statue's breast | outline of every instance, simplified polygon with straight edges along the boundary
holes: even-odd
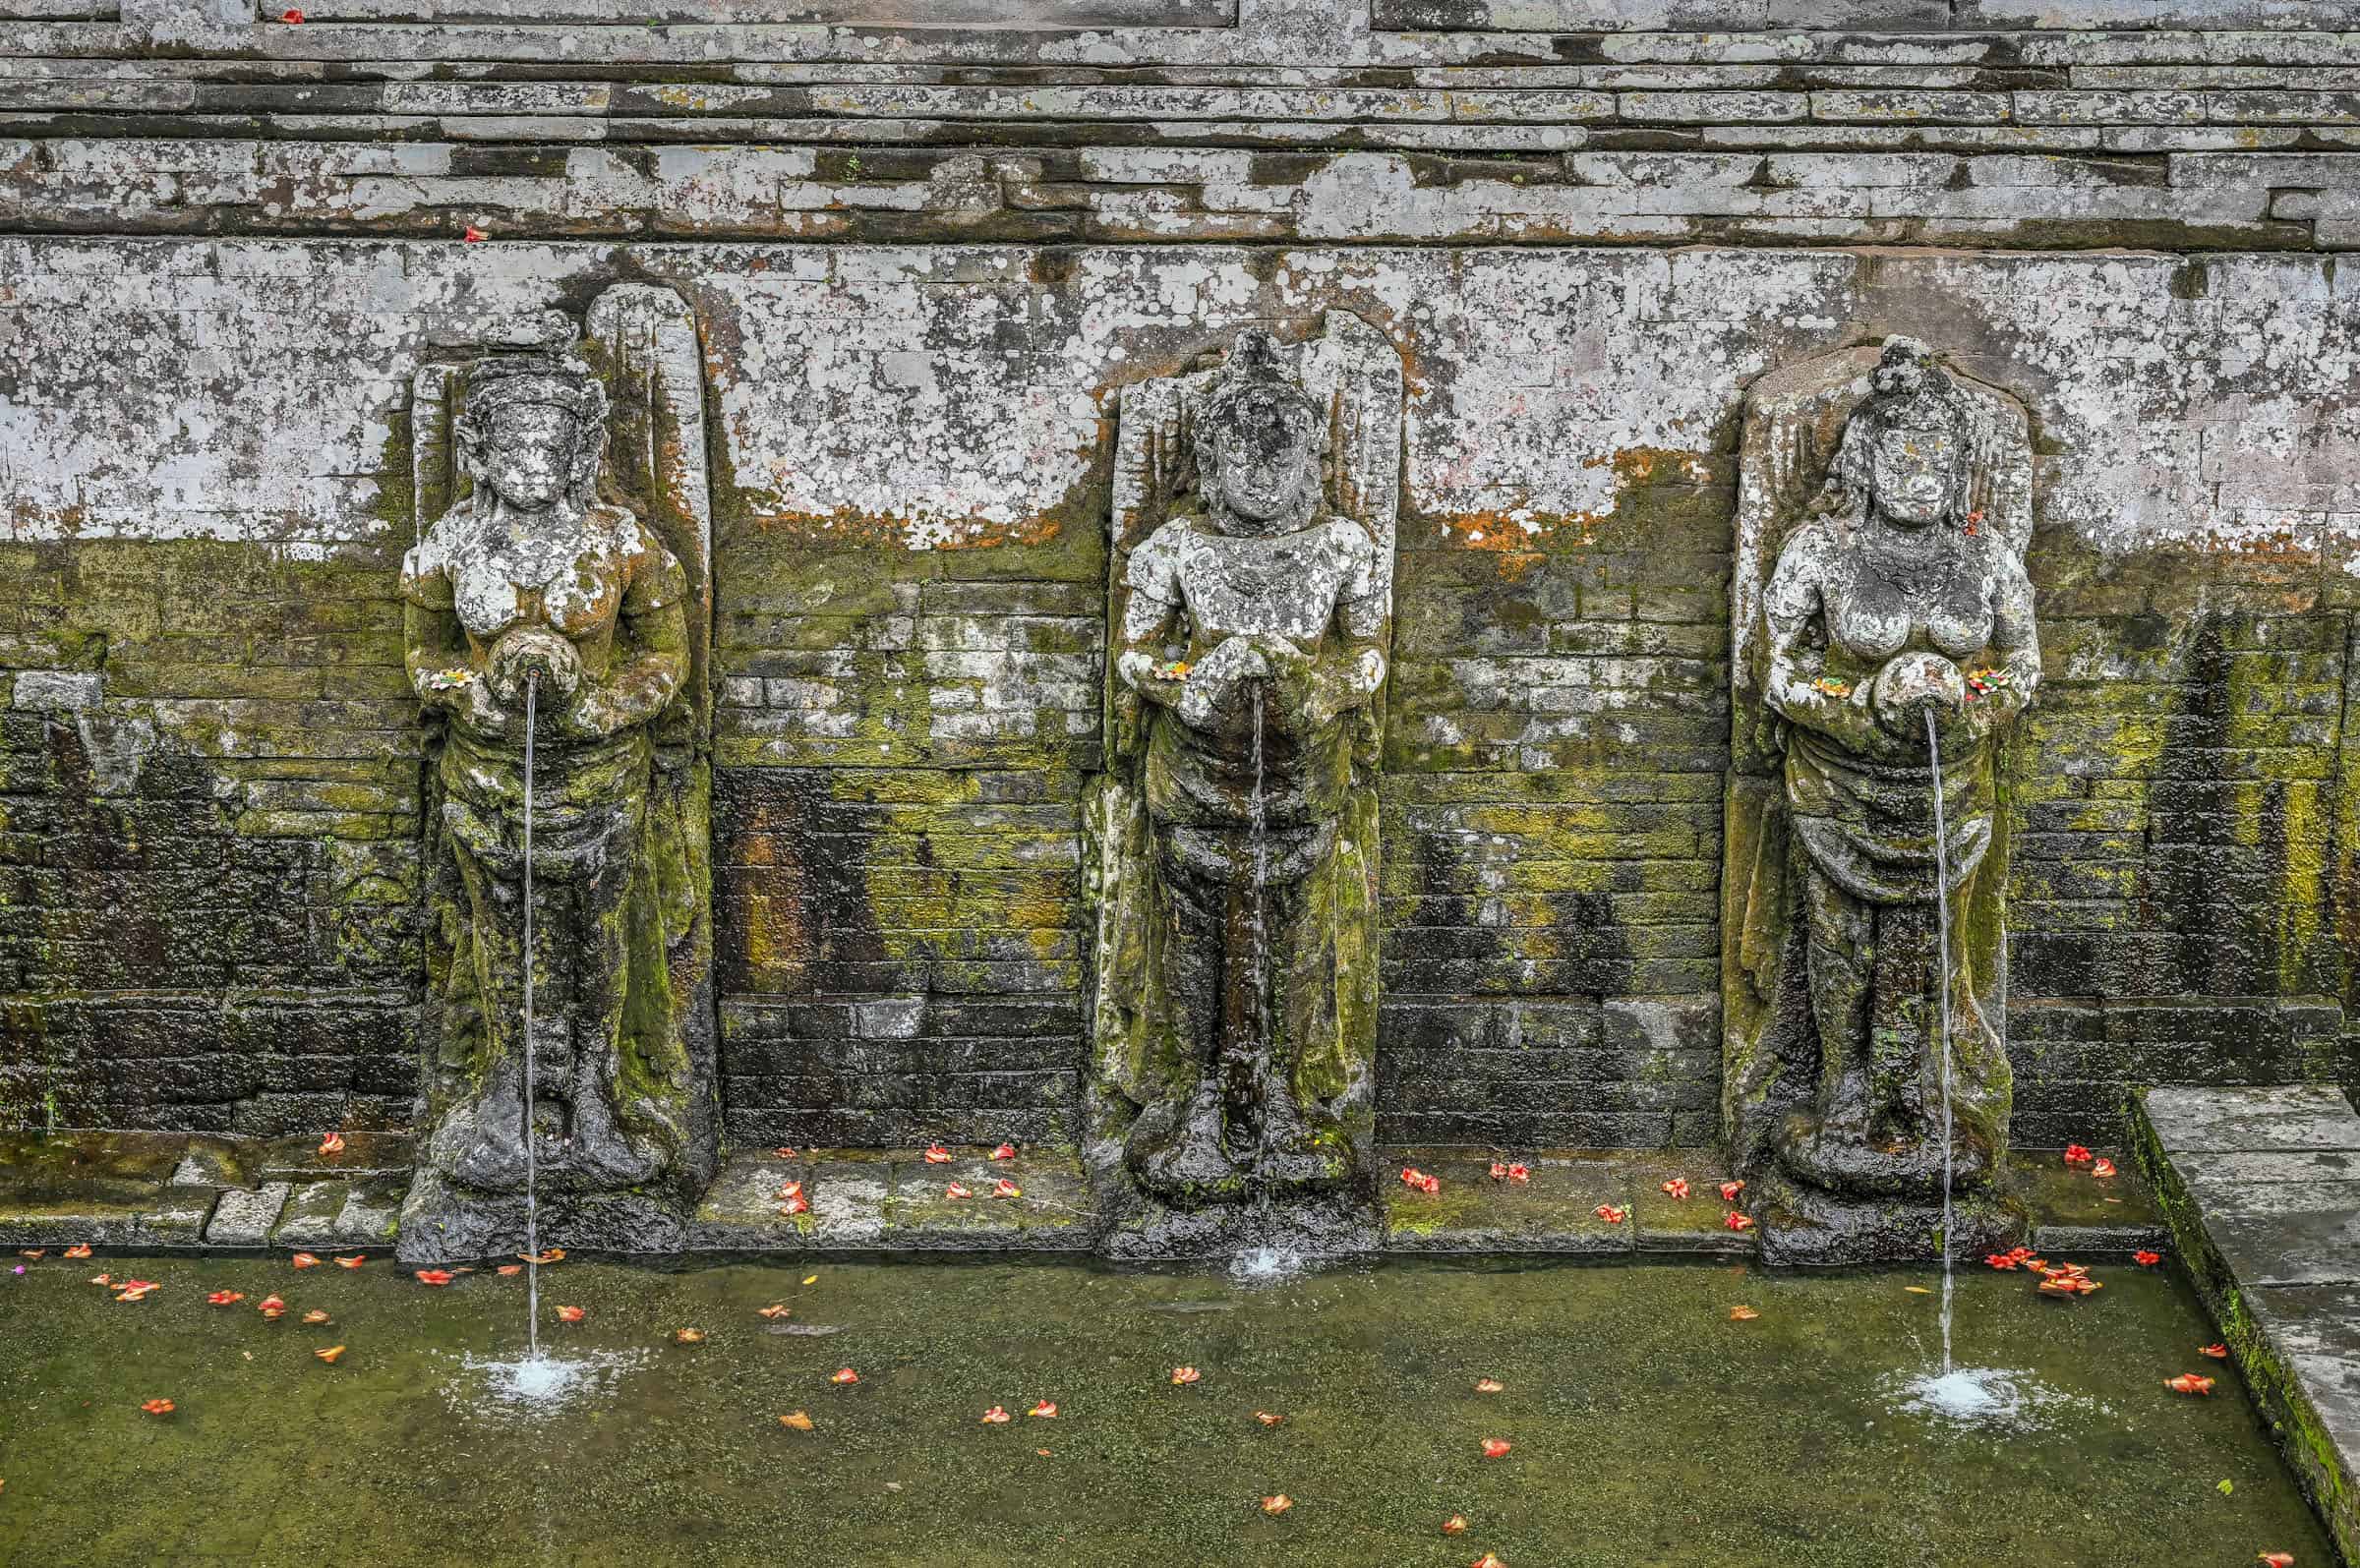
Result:
[[[1903,593],[1895,585],[1867,573],[1852,573],[1830,585],[1824,597],[1829,641],[1856,658],[1866,663],[1881,663],[1907,647],[1916,618]]]
[[[456,612],[466,630],[478,640],[491,640],[517,624],[546,625],[576,641],[598,635],[613,623],[620,602],[628,561],[605,529],[591,527],[576,540],[552,546],[536,541],[510,551],[493,548],[456,551],[448,565]]]
[[[1350,534],[1329,525],[1321,524],[1272,538],[1233,537],[1192,530],[1181,550],[1179,576],[1185,603],[1201,636],[1210,640],[1240,634],[1279,634],[1307,646],[1322,638],[1346,584],[1361,568]]]

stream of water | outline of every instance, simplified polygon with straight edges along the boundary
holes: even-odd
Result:
[[[520,1099],[520,1117],[527,1171],[525,1194],[525,1264],[527,1276],[529,1361],[537,1365],[541,1360],[538,1325],[537,1156],[534,1111],[537,1086],[534,1015],[534,906],[533,842],[535,778],[534,734],[537,717],[537,673],[528,673],[526,684],[521,891],[522,912],[522,1003],[524,1063]]]
[[[1929,751],[1929,772],[1934,832],[1933,845],[1936,886],[1937,968],[1934,976],[1942,1107],[1942,1225],[1941,1229],[1942,1278],[1940,1315],[1943,1376],[1947,1379],[1953,1370],[1952,1329],[1953,1311],[1953,1126],[1952,1099],[1948,871],[1941,751],[1934,714],[1929,706],[1924,715]]]
[[[1252,784],[1249,800],[1249,832],[1252,848],[1252,876],[1250,921],[1254,994],[1252,1014],[1257,1041],[1261,1117],[1256,1130],[1256,1159],[1252,1179],[1252,1227],[1255,1245],[1239,1253],[1236,1266],[1240,1278],[1276,1278],[1291,1270],[1277,1248],[1269,1193],[1268,1100],[1271,1071],[1266,884],[1268,869],[1265,739],[1265,705],[1259,692],[1252,704],[1251,751]]]

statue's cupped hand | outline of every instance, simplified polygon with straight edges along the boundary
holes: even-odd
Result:
[[[493,647],[488,662],[487,678],[495,696],[506,705],[520,706],[524,700],[528,677],[537,677],[539,685],[550,696],[570,700],[582,685],[584,673],[577,651],[569,641],[542,627],[520,627],[503,634]]]

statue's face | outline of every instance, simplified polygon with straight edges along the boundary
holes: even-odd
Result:
[[[482,461],[485,481],[511,506],[536,511],[551,507],[567,492],[576,455],[576,433],[573,418],[564,410],[544,404],[519,404],[495,410]]]
[[[1231,408],[1229,424],[1218,432],[1214,446],[1214,473],[1203,476],[1232,514],[1247,522],[1291,522],[1300,511],[1304,496],[1318,482],[1314,430],[1297,405],[1279,395],[1248,395]]]
[[[1925,528],[1939,521],[1951,496],[1962,449],[1957,436],[1946,430],[1886,429],[1876,437],[1871,456],[1872,498],[1877,509],[1887,520],[1910,529]]]

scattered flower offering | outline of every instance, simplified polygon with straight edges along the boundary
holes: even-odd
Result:
[[[1758,1310],[1746,1305],[1738,1305],[1731,1308],[1729,1315],[1731,1321],[1750,1321],[1758,1318],[1760,1314]]]
[[[2161,1254],[2152,1250],[2143,1249],[2133,1253],[2133,1260],[2142,1267],[2154,1267],[2161,1261]]]
[[[963,1184],[955,1181],[946,1185],[945,1197],[955,1200],[969,1199],[973,1196],[973,1191]]]
[[[982,1423],[991,1424],[1007,1423],[1013,1419],[1008,1411],[997,1404],[984,1411],[980,1419]]]
[[[790,1181],[783,1184],[777,1191],[776,1196],[781,1199],[793,1199],[801,1195],[803,1191],[801,1182]]]
[[[814,1430],[814,1422],[802,1409],[779,1417],[781,1425],[796,1430],[808,1432]]]
[[[1030,1418],[1052,1419],[1058,1415],[1058,1406],[1053,1402],[1046,1400],[1040,1400],[1026,1413]]]
[[[1602,1203],[1593,1210],[1595,1217],[1609,1224],[1620,1224],[1624,1222],[1628,1214],[1627,1206],[1619,1207],[1610,1203]]]
[[[1505,1181],[1507,1174],[1507,1166],[1502,1162],[1495,1161],[1490,1164],[1488,1174],[1490,1179],[1496,1182]]]
[[[1487,1551],[1472,1564],[1470,1568],[1506,1568],[1506,1564],[1493,1552]]]
[[[2095,1179],[2102,1180],[2113,1179],[2119,1174],[2110,1159],[2098,1158],[2093,1165],[2091,1175]]]
[[[305,19],[304,14],[300,9],[290,8],[283,11],[280,19],[283,24],[290,25],[302,25]]]
[[[1255,1411],[1255,1418],[1259,1423],[1267,1426],[1275,1426],[1283,1423],[1285,1418],[1282,1414],[1266,1411]]]
[[[344,1152],[346,1146],[344,1136],[338,1132],[330,1132],[324,1134],[319,1147],[319,1153],[324,1156]]]
[[[798,1192],[791,1196],[779,1206],[779,1211],[783,1216],[794,1217],[807,1213],[810,1206],[807,1199]]]
[[[92,1254],[92,1248],[86,1244],[79,1244],[66,1249],[61,1255],[68,1259],[88,1259]]]
[[[1261,1509],[1266,1515],[1276,1516],[1288,1511],[1294,1505],[1292,1499],[1281,1492],[1280,1494],[1265,1496],[1261,1499]]]
[[[773,1150],[775,1157],[784,1160],[790,1160],[797,1157],[796,1150],[792,1146],[781,1146]]]
[[[347,1348],[344,1344],[314,1351],[316,1358],[326,1364],[333,1365],[345,1352]]]
[[[27,1259],[37,1260],[46,1255],[46,1249],[21,1249],[19,1255]]]
[[[1512,1446],[1510,1441],[1503,1438],[1489,1437],[1482,1440],[1482,1452],[1485,1458],[1500,1458],[1509,1452]]]
[[[210,1293],[206,1299],[209,1304],[217,1307],[234,1305],[245,1300],[244,1294],[239,1292],[224,1290]]]
[[[140,1408],[149,1415],[160,1416],[172,1414],[177,1408],[172,1400],[159,1398],[145,1401]]]
[[[930,1164],[943,1164],[950,1163],[953,1157],[947,1147],[939,1143],[935,1143],[928,1146],[923,1152],[924,1162]]]
[[[2044,1279],[2037,1289],[2040,1294],[2060,1298],[2077,1298],[2094,1293],[2103,1288],[2102,1284],[2080,1274],[2060,1274]]]
[[[2258,1555],[2258,1560],[2269,1568],[2293,1568],[2296,1560],[2292,1553],[2283,1551],[2266,1551]]]
[[[512,1277],[523,1272],[524,1265],[517,1263],[496,1265],[495,1272],[498,1277]]]
[[[334,1260],[338,1266],[349,1270],[361,1268],[368,1260],[365,1254],[348,1256],[336,1256]]]
[[[306,1312],[301,1320],[304,1324],[316,1326],[328,1324],[331,1320],[329,1314],[324,1310],[314,1308]]]
[[[484,231],[471,224],[464,228],[462,236],[463,242],[471,244],[483,242],[487,237]]]
[[[2094,1157],[2091,1151],[2085,1146],[2075,1143],[2070,1145],[2063,1151],[2062,1158],[2067,1165],[2078,1165],[2092,1163]]]
[[[566,1254],[562,1248],[550,1248],[537,1254],[525,1253],[516,1254],[519,1261],[542,1266],[552,1265],[563,1260]]]
[[[856,1370],[848,1366],[839,1369],[831,1375],[831,1382],[840,1385],[848,1385],[857,1383],[859,1378]]]
[[[1689,1195],[1689,1183],[1683,1178],[1675,1178],[1660,1185],[1660,1191],[1677,1200],[1685,1200]]]
[[[555,1307],[556,1314],[562,1323],[578,1323],[586,1319],[586,1308],[578,1306],[560,1305]]]
[[[1414,1167],[1405,1167],[1400,1174],[1400,1180],[1405,1186],[1430,1195],[1439,1193],[1441,1183],[1438,1177],[1423,1172]]]
[[[1011,1143],[1003,1142],[990,1151],[987,1157],[994,1161],[1010,1161],[1017,1158],[1017,1150]]]
[[[1734,1209],[1727,1212],[1725,1216],[1725,1227],[1731,1231],[1742,1233],[1755,1227],[1755,1220]]]
[[[262,1303],[258,1304],[258,1311],[267,1320],[275,1320],[284,1314],[287,1308],[282,1299],[274,1295],[265,1299]]]
[[[2229,1355],[2225,1342],[2217,1342],[2200,1347],[2200,1354],[2214,1360],[2227,1360]]]
[[[426,1269],[415,1272],[415,1277],[421,1284],[431,1287],[446,1287],[456,1276],[448,1271],[441,1269]]]
[[[2188,1395],[2211,1395],[2216,1379],[2192,1373],[2184,1373],[2165,1380],[2164,1386],[2175,1392]]]
[[[1732,1180],[1721,1183],[1718,1189],[1724,1203],[1734,1203],[1746,1185],[1743,1180]]]
[[[321,1266],[323,1260],[317,1256],[308,1252],[296,1252],[291,1259],[291,1266],[299,1270],[314,1267]]]
[[[791,1309],[787,1304],[774,1304],[758,1309],[758,1315],[766,1319],[777,1320],[791,1316]]]
[[[1484,1377],[1477,1380],[1474,1386],[1476,1392],[1489,1395],[1504,1392],[1504,1384],[1498,1380],[1490,1377]]]
[[[1463,1535],[1470,1528],[1469,1521],[1462,1515],[1453,1515],[1443,1523],[1441,1530],[1446,1536],[1454,1536]]]
[[[1171,1371],[1171,1383],[1175,1385],[1193,1384],[1201,1380],[1200,1370],[1193,1366],[1178,1366]]]
[[[678,1344],[703,1344],[707,1338],[706,1332],[699,1328],[689,1327],[677,1328],[673,1337]]]
[[[993,1186],[992,1196],[997,1199],[1006,1199],[1021,1198],[1023,1194],[1022,1190],[1018,1185],[1005,1179],[996,1179]]]

